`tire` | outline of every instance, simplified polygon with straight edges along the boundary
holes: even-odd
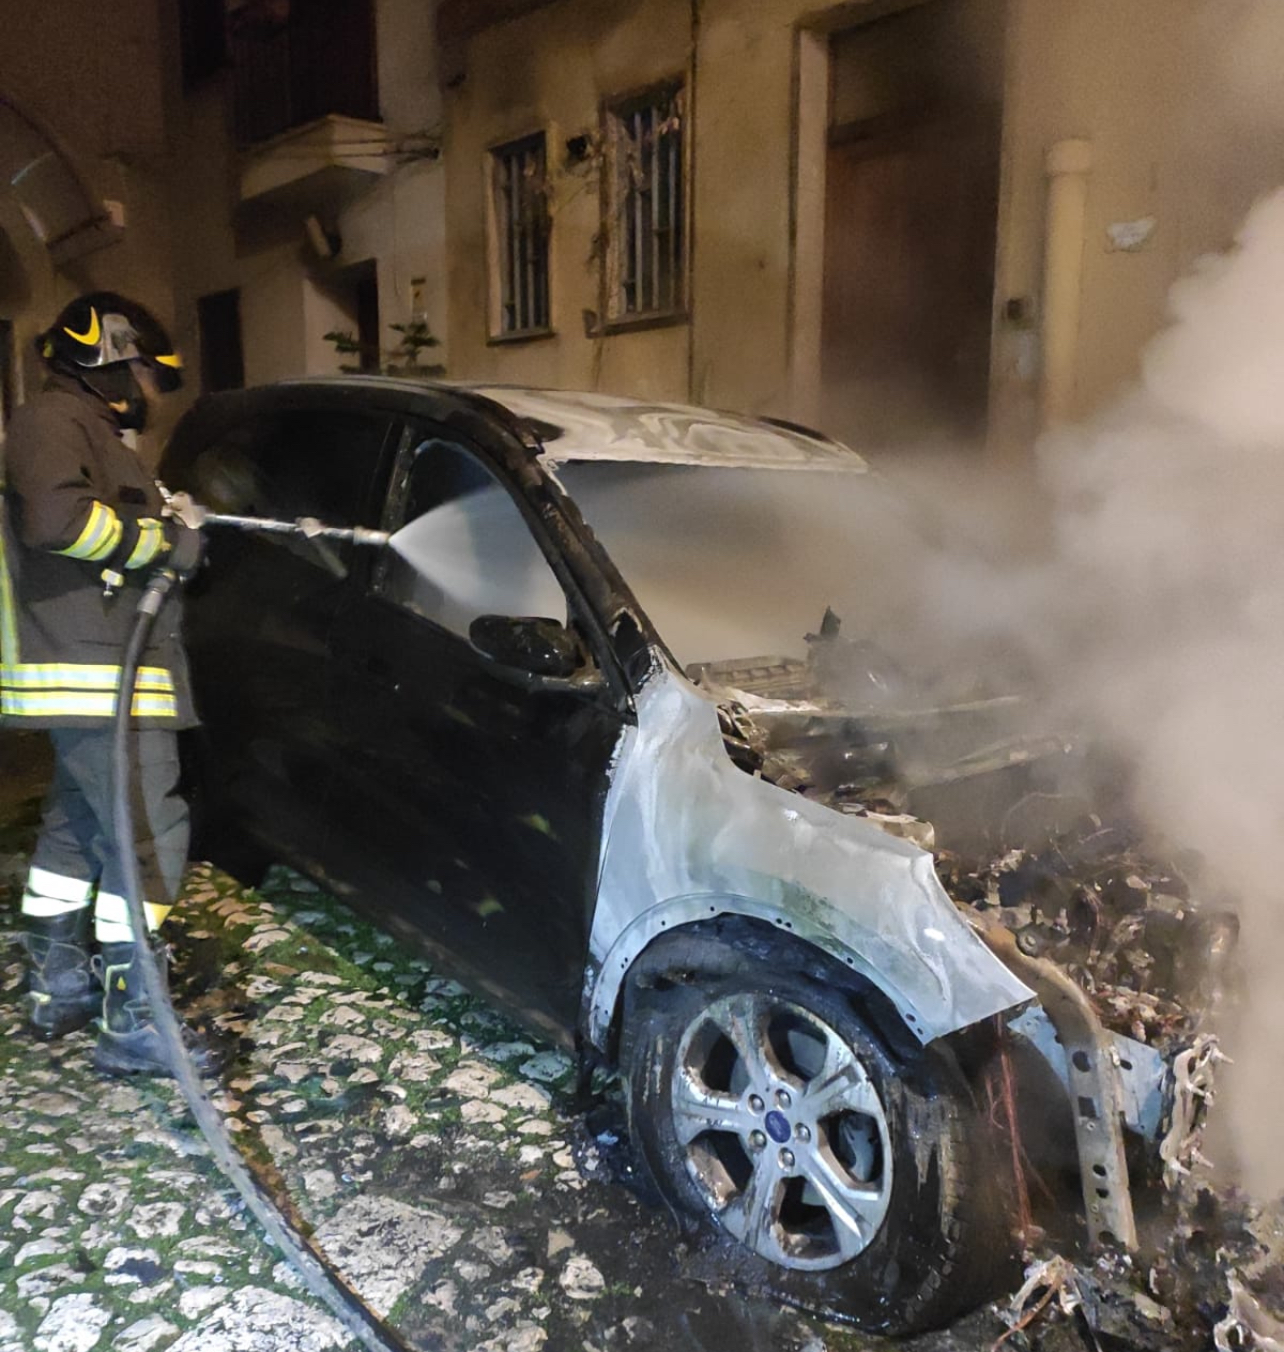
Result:
[[[677,1213],[740,1244],[736,1268],[784,1302],[879,1333],[904,1333],[937,1326],[991,1295],[1010,1245],[985,1204],[988,1156],[967,1086],[949,1057],[924,1048],[901,1058],[860,1011],[860,1004],[817,964],[783,945],[773,959],[744,958],[712,975],[685,972],[677,981],[630,974],[621,1055],[633,1147],[640,1176]]]

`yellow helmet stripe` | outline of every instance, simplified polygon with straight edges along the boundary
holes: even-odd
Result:
[[[89,330],[82,334],[76,332],[69,327],[64,326],[64,331],[74,340],[88,346],[97,346],[101,337],[101,328],[98,314],[95,308],[91,306],[91,318]]]

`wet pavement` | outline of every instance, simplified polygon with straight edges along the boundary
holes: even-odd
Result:
[[[532,1038],[300,876],[277,868],[256,892],[203,865],[195,865],[174,935],[176,1004],[188,1019],[216,1030],[236,1051],[215,1098],[238,1145],[266,1183],[290,1201],[316,1240],[367,1301],[415,1348],[504,1352],[684,1349],[837,1352],[892,1346],[767,1304],[730,1284],[715,1255],[689,1247],[670,1217],[643,1204],[626,1186],[618,1097],[609,1081],[577,1099],[571,1059]],[[105,1081],[91,1070],[89,1031],[43,1046],[25,1035],[17,908],[38,806],[38,772],[4,775],[0,803],[0,1352],[148,1352],[252,1352],[285,1349],[318,1352],[354,1345],[274,1251],[217,1171],[174,1086],[164,1081]],[[947,1333],[896,1345],[919,1352],[990,1346],[1005,1325],[984,1310]]]

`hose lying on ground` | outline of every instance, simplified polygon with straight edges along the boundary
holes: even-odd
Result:
[[[173,571],[161,570],[148,581],[121,662],[121,681],[113,728],[113,828],[145,990],[153,1019],[182,1094],[218,1166],[278,1248],[291,1261],[311,1291],[328,1306],[338,1321],[371,1352],[411,1352],[410,1346],[377,1317],[327,1260],[294,1228],[255,1179],[229,1137],[221,1115],[204,1090],[183,1041],[181,1027],[170,1002],[167,986],[151,946],[143,937],[148,932],[135,849],[131,795],[129,742],[134,687],[138,665],[157,615],[177,580]]]

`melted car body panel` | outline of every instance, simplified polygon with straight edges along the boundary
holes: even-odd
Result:
[[[941,887],[930,854],[859,819],[850,818],[743,772],[725,754],[715,704],[667,665],[659,665],[636,697],[637,724],[624,732],[606,805],[601,875],[590,943],[592,961],[586,984],[591,1039],[604,1046],[620,988],[630,965],[659,933],[713,914],[731,912],[767,920],[824,949],[866,976],[885,992],[923,1044],[1033,999],[1033,994],[971,932]]]
[[[869,465],[851,449],[823,435],[792,425],[669,403],[649,403],[600,393],[550,391],[517,387],[476,385],[463,387],[498,404],[536,429],[547,462],[614,461],[659,464],[709,465],[730,468],[765,468],[792,471],[809,469],[863,473]]]

